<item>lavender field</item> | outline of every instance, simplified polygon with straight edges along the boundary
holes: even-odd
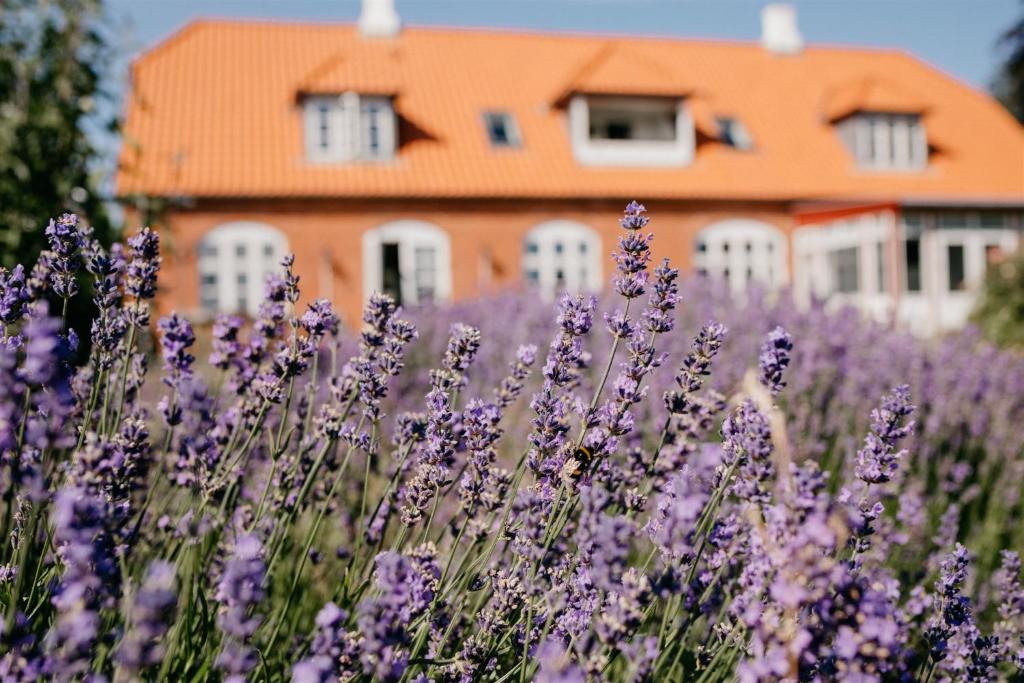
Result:
[[[650,262],[658,221],[635,202],[626,207],[609,290],[603,297],[569,296],[548,304],[527,293],[403,312],[382,294],[371,298],[358,331],[345,331],[327,300],[301,308],[290,259],[269,282],[257,321],[219,317],[204,344],[186,318],[152,313],[160,262],[158,234],[146,229],[106,251],[68,214],[47,227],[50,248],[35,266],[0,272],[0,445],[5,543],[0,551],[0,681],[541,681],[1011,681],[1024,677],[1024,592],[1019,554],[1024,548],[1024,356],[986,346],[972,331],[928,341],[867,323],[851,310],[796,309],[785,295],[754,293],[737,302],[712,280],[682,280],[670,264]],[[87,360],[62,314],[87,280],[98,309]]]

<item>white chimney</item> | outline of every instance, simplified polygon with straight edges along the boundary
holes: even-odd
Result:
[[[803,47],[803,40],[797,24],[797,16],[795,7],[791,5],[778,3],[773,3],[765,6],[761,12],[761,22],[762,26],[761,39],[762,45],[766,50],[778,54],[799,54]]]
[[[358,21],[359,30],[364,37],[379,38],[388,38],[398,36],[401,24],[400,18],[394,7],[394,0],[363,0],[361,11]]]

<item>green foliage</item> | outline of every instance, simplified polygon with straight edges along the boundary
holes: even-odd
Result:
[[[4,0],[0,16],[0,266],[10,267],[17,263],[33,263],[45,244],[41,216],[56,216],[66,211],[76,212],[94,229],[97,237],[107,243],[111,228],[99,189],[95,165],[98,154],[88,135],[89,126],[108,125],[97,120],[97,104],[109,95],[103,89],[103,76],[111,54],[101,27],[101,0]]]
[[[1024,348],[1024,250],[1020,250],[1014,255],[1007,258],[989,271],[981,297],[972,315],[972,319],[981,329],[987,338],[993,342],[1002,346]]]
[[[1024,122],[1024,2],[1021,2],[1022,12],[1018,20],[999,38],[999,46],[1006,54],[1005,60],[993,86],[993,91],[995,95],[1018,120]]]

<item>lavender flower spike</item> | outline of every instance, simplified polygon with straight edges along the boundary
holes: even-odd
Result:
[[[23,309],[29,298],[24,268],[19,263],[11,271],[0,267],[0,328],[13,323],[21,317]]]
[[[884,483],[890,480],[895,472],[902,452],[895,452],[897,442],[906,436],[913,430],[913,422],[900,426],[902,419],[911,414],[914,408],[910,402],[909,386],[902,385],[895,388],[892,393],[884,398],[880,407],[872,412],[872,423],[870,431],[857,455],[856,476],[863,481],[870,484]]]
[[[775,327],[765,338],[762,345],[759,360],[760,380],[763,385],[768,388],[773,396],[777,396],[785,386],[783,379],[783,373],[790,363],[790,352],[793,348],[789,334],[781,327]]]
[[[137,675],[145,669],[160,663],[165,653],[163,639],[169,628],[177,600],[175,566],[167,562],[157,561],[149,566],[145,578],[134,599],[129,615],[131,625],[115,656],[118,662],[130,673]]]
[[[78,229],[78,216],[66,213],[55,221],[51,220],[45,231],[53,256],[50,265],[51,282],[54,293],[58,296],[66,299],[76,295],[78,288],[75,276],[79,266],[79,261],[78,257],[82,241],[82,237]]]
[[[239,683],[245,680],[244,675],[257,664],[257,655],[248,642],[260,624],[260,618],[251,612],[265,597],[264,587],[266,570],[261,543],[255,535],[243,535],[236,540],[232,555],[226,563],[215,597],[222,607],[217,621],[225,637],[224,646],[216,661],[217,667],[229,675],[224,680]]]

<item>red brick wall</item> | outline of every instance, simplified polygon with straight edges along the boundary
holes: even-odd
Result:
[[[263,222],[282,231],[289,240],[305,301],[322,296],[331,298],[348,323],[357,323],[363,298],[362,233],[394,220],[413,219],[429,222],[448,232],[451,240],[453,298],[463,298],[519,284],[521,275],[520,261],[523,236],[539,223],[554,219],[573,220],[589,226],[600,234],[606,261],[603,271],[606,277],[614,267],[609,255],[620,232],[617,222],[626,201],[591,201],[535,202],[527,200],[501,201],[398,201],[382,199],[356,202],[320,200],[201,201],[190,207],[171,210],[164,216],[165,265],[160,275],[160,310],[165,313],[172,309],[188,314],[198,311],[197,245],[205,233],[224,223],[240,220]],[[788,234],[794,224],[785,204],[689,203],[656,202],[648,205],[655,237],[653,251],[657,261],[666,256],[684,272],[688,270],[695,235],[706,226],[724,219],[745,218],[771,223]],[[488,251],[494,272],[482,273]]]

